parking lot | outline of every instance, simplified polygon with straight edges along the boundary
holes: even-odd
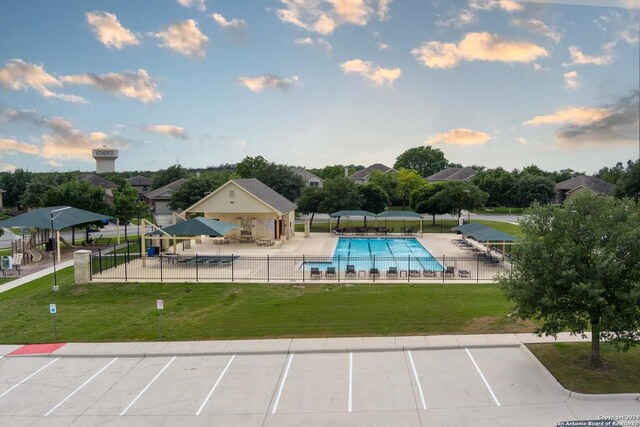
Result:
[[[518,347],[362,352],[344,352],[137,357],[5,357],[0,360],[0,424],[13,426],[51,425],[70,426],[119,425],[153,426],[160,425],[281,426],[326,425],[406,426],[447,425],[491,426],[502,425],[552,426],[554,421],[640,412],[639,401],[581,401],[572,399],[532,357],[525,348]]]

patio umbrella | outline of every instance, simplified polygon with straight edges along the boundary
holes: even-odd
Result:
[[[197,217],[181,223],[166,227],[161,230],[164,232],[156,231],[150,234],[153,235],[164,235],[165,233],[174,236],[193,236],[206,235],[219,237],[222,236],[232,229],[238,228],[238,225],[227,223],[212,219],[201,217]]]
[[[15,217],[0,221],[0,227],[5,228],[23,226],[40,228],[41,229],[52,229],[52,215],[53,217],[53,230],[59,230],[76,225],[112,219],[110,216],[95,213],[72,207],[64,206],[59,206],[55,207],[49,207],[41,208],[19,215]]]

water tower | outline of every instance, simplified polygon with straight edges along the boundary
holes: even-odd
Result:
[[[106,173],[115,172],[115,161],[118,157],[118,150],[114,149],[107,148],[105,145],[101,148],[92,150],[92,156],[96,161],[96,173]]]

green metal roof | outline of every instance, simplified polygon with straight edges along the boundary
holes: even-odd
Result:
[[[467,235],[479,242],[513,242],[518,240],[517,238],[509,234],[481,224],[475,223],[470,223],[455,227],[452,229],[459,231],[463,234]]]
[[[398,211],[390,210],[377,215],[378,218],[405,218],[418,219],[422,219],[421,215],[415,212],[409,211]]]
[[[4,228],[21,226],[32,227],[43,229],[52,229],[52,215],[53,217],[53,230],[59,230],[76,225],[112,219],[114,217],[95,213],[72,207],[66,206],[57,206],[55,207],[49,207],[41,208],[19,215],[15,217],[0,221],[0,227]]]
[[[196,217],[187,221],[163,228],[162,230],[166,233],[173,236],[197,236],[201,235],[218,236],[222,236],[232,229],[238,228],[237,225],[219,221],[212,219],[200,217]],[[155,231],[149,234],[152,235],[163,235],[162,231]]]
[[[343,210],[331,214],[331,217],[374,217],[377,215],[375,214],[367,211],[361,210]]]

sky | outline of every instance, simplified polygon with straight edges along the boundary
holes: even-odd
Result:
[[[273,162],[314,168],[337,164],[392,164],[406,149],[427,145],[442,150],[449,162],[512,169],[534,164],[546,170],[572,169],[588,173],[639,157],[640,0],[525,2],[510,0],[157,0],[67,1],[3,0],[0,13],[0,171],[19,168],[36,171],[96,170],[90,149],[104,147],[119,149],[116,171],[158,170],[178,163],[187,168],[202,168],[260,155]]]

